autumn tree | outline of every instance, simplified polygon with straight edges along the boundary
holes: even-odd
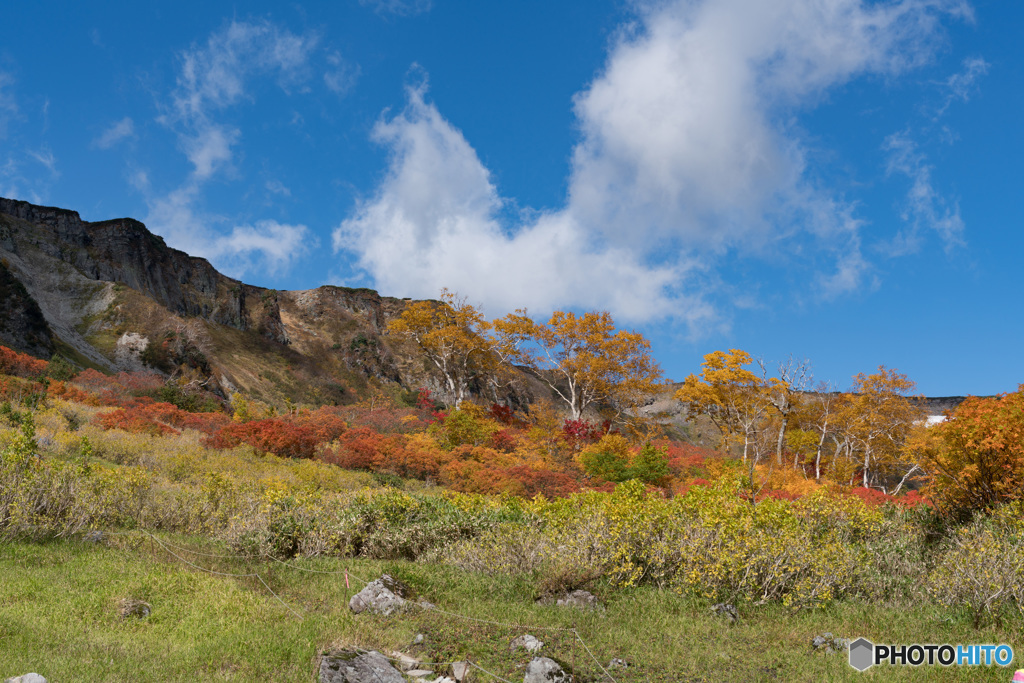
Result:
[[[690,374],[675,395],[687,408],[691,416],[705,415],[717,426],[722,438],[721,447],[728,450],[733,443],[741,443],[744,463],[752,454],[754,462],[760,457],[758,452],[751,453],[761,442],[756,435],[762,428],[770,406],[767,399],[765,382],[747,367],[753,360],[747,352],[732,348],[729,352],[715,351],[705,355],[700,375]]]
[[[899,462],[901,451],[915,421],[920,418],[920,412],[907,396],[917,386],[907,376],[895,370],[879,366],[877,373],[866,375],[862,373],[855,376],[850,399],[847,405],[845,420],[852,438],[856,441],[862,460],[862,485],[866,488],[879,483],[880,475],[892,473]]]
[[[793,414],[799,407],[801,393],[808,388],[812,377],[809,360],[796,360],[791,357],[785,361],[778,364],[778,377],[769,377],[767,367],[763,359],[757,360],[762,376],[762,384],[765,398],[778,417],[778,427],[775,448],[777,464],[781,466],[783,462],[783,447],[785,442],[786,432]],[[794,467],[798,467],[798,462],[794,460]]]
[[[443,288],[440,301],[420,301],[408,305],[399,317],[389,323],[388,330],[393,335],[414,341],[425,355],[440,371],[449,394],[453,397],[457,409],[467,396],[472,382],[487,376],[496,366],[492,340],[487,336],[491,326],[479,310],[449,290]]]
[[[602,402],[613,404],[621,414],[640,405],[645,397],[656,391],[662,371],[649,355],[650,343],[640,333],[616,329],[613,319],[608,312],[589,312],[579,316],[571,312],[556,311],[546,324],[533,322],[525,310],[521,309],[493,322],[498,336],[497,346],[499,354],[508,361],[527,366],[559,396],[569,409],[573,420],[579,420],[587,408]]]
[[[941,510],[952,516],[965,517],[975,511],[990,509],[1003,502],[1020,499],[1024,493],[1024,384],[1016,392],[995,397],[969,397],[950,415],[950,419],[929,428],[909,444],[907,452],[926,474],[927,481],[926,492]]]

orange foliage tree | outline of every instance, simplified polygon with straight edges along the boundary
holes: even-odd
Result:
[[[968,397],[952,414],[948,420],[932,427],[909,443],[907,452],[926,474],[927,482],[925,491],[939,509],[952,516],[964,517],[975,511],[990,509],[998,504],[1024,497],[1024,384],[1016,392],[988,398]]]
[[[691,416],[702,414],[708,416],[719,430],[722,438],[721,447],[726,450],[734,443],[742,444],[743,461],[747,462],[749,455],[755,461],[759,459],[757,446],[761,443],[756,437],[763,426],[770,406],[766,392],[766,382],[746,367],[752,362],[751,356],[743,350],[731,349],[728,353],[715,351],[705,355],[701,375],[690,374],[675,395],[687,408]]]
[[[489,375],[498,366],[488,334],[490,326],[480,311],[447,289],[442,289],[440,302],[420,301],[408,305],[399,317],[389,323],[388,330],[391,334],[414,341],[425,355],[440,371],[448,391],[453,396],[456,409],[460,406],[468,394],[471,382]]]
[[[656,391],[662,371],[649,355],[650,343],[640,333],[616,329],[614,321],[608,312],[591,312],[578,316],[571,312],[555,311],[547,324],[533,322],[523,308],[494,322],[494,327],[498,335],[497,347],[501,356],[532,368],[536,373],[566,404],[573,420],[579,420],[589,406],[602,402],[611,402],[621,413],[640,404],[643,399]]]

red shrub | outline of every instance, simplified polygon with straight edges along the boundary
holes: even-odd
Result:
[[[93,420],[105,430],[118,429],[135,433],[144,433],[156,436],[179,433],[178,431],[156,419],[155,415],[143,407],[132,407],[128,408],[121,408],[97,415]]]
[[[216,448],[230,448],[245,443],[260,451],[269,452],[282,457],[313,458],[319,446],[337,439],[346,429],[345,421],[325,408],[282,418],[270,418],[242,423],[231,423],[221,428],[211,437],[205,441],[206,445]]]
[[[4,346],[0,346],[0,374],[12,375],[24,378],[38,377],[45,371],[48,365],[46,361],[35,358],[29,355],[20,353]]]
[[[505,453],[510,453],[515,450],[517,444],[515,439],[508,429],[502,429],[492,433],[490,440],[490,446],[496,450]]]
[[[502,474],[510,480],[520,483],[527,497],[532,497],[538,494],[542,494],[549,498],[566,497],[580,490],[579,483],[567,474],[553,471],[545,468],[534,469],[526,465],[519,465],[502,469]]]
[[[575,452],[587,444],[595,443],[611,431],[611,423],[607,420],[599,424],[582,419],[565,419],[562,428],[562,435],[564,439]]]

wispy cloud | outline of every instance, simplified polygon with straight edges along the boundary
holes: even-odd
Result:
[[[862,244],[862,222],[840,192],[816,183],[803,138],[789,122],[799,111],[815,105],[832,88],[869,73],[895,77],[932,59],[944,15],[964,16],[963,3],[927,0],[868,3],[857,0],[677,0],[639,4],[637,20],[623,28],[612,45],[604,68],[573,103],[581,138],[573,152],[568,195],[562,209],[511,223],[500,218],[505,203],[469,142],[425,98],[425,88],[410,88],[408,106],[400,115],[380,119],[372,136],[390,152],[389,169],[382,183],[334,233],[335,250],[350,252],[377,286],[401,295],[432,296],[443,286],[470,291],[497,312],[522,304],[541,311],[564,306],[609,308],[617,317],[637,321],[671,317],[701,326],[717,317],[702,289],[718,262],[727,255],[786,260],[818,281],[825,297],[875,284]]]
[[[112,125],[93,141],[93,146],[105,150],[112,148],[123,140],[130,139],[135,137],[134,123],[133,119],[129,117],[125,117]]]
[[[280,181],[275,179],[266,181],[265,188],[272,194],[288,197],[291,197],[291,190]]]
[[[27,152],[30,157],[46,168],[50,175],[55,178],[59,176],[59,172],[57,169],[57,160],[51,150],[45,148],[38,150],[30,150]]]
[[[919,251],[922,239],[922,231],[932,231],[938,234],[947,253],[964,244],[964,223],[960,215],[959,206],[954,202],[949,202],[935,190],[932,180],[933,166],[927,162],[927,157],[919,151],[912,139],[906,132],[888,136],[883,147],[888,154],[887,171],[889,175],[902,175],[912,182],[901,208],[901,218],[907,225],[888,246],[889,255],[896,256]]]
[[[328,54],[326,58],[328,69],[323,75],[324,82],[328,89],[340,96],[346,95],[354,86],[360,74],[359,66],[348,62],[336,51]]]
[[[945,97],[934,118],[941,117],[948,109],[951,104],[956,101],[967,102],[976,90],[976,81],[988,72],[990,64],[980,57],[974,56],[963,61],[961,70],[949,76],[944,83]]]
[[[154,193],[143,170],[135,172],[133,184],[146,195],[149,210],[146,223],[176,247],[215,261],[218,266],[237,276],[257,272],[275,275],[289,268],[316,243],[307,227],[264,220],[235,226],[228,220],[202,211],[204,188],[211,179],[233,168],[235,151],[244,136],[241,130],[218,120],[222,111],[252,98],[251,86],[256,81],[270,78],[286,92],[308,80],[311,74],[310,61],[320,39],[315,33],[295,34],[268,21],[234,21],[202,42],[181,53],[175,87],[162,107],[160,122],[176,133],[180,147],[193,168],[186,179],[175,189],[162,194]],[[275,190],[287,192],[282,184]]]
[[[432,8],[432,0],[358,0],[362,6],[370,7],[379,14],[385,14],[401,16],[411,16],[427,12]]]

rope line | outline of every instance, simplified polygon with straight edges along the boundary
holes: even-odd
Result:
[[[188,566],[209,574],[233,578],[256,578],[273,597],[286,609],[299,619],[304,620],[303,616],[283,600],[258,573],[236,573],[216,571],[196,564],[174,552],[176,550],[204,557],[249,561],[253,558],[240,555],[226,555],[199,552],[161,540],[147,530],[141,529],[142,533],[147,535],[167,552]],[[479,618],[442,609],[432,604],[422,609],[466,620],[512,629],[528,631],[571,632],[607,679],[614,683],[618,683],[592,652],[576,628],[541,626],[528,626]],[[347,569],[331,571],[304,568],[264,553],[262,557],[272,560],[288,568],[310,573],[330,575],[346,574],[364,583],[370,583]],[[473,662],[468,661],[470,665],[500,681],[508,681]],[[454,662],[419,662],[426,666],[448,666]],[[127,535],[134,532],[104,532],[113,535]],[[387,660],[400,662],[401,660],[383,655]],[[360,648],[355,648],[362,652],[369,652]]]
[[[469,665],[500,681],[502,681],[505,683],[513,683],[513,682],[496,674],[485,669],[472,661],[468,661]]]
[[[144,530],[154,541],[170,554],[182,562],[196,569],[210,574],[235,578],[256,578],[279,603],[301,620],[304,620],[303,616],[290,606],[274,591],[270,587],[258,573],[233,573],[221,572],[203,567],[192,562],[182,557],[173,551],[159,539],[149,532]]]
[[[609,679],[614,683],[617,683],[616,679],[608,672],[594,655],[584,641],[576,629],[574,627],[573,632],[580,643],[589,655],[605,675]]]
[[[530,631],[556,631],[565,632],[574,631],[574,629],[565,627],[529,626],[525,626],[521,624],[514,624],[478,618],[444,610],[435,606],[423,608],[431,611],[435,611],[439,613],[464,619],[508,628]]]

